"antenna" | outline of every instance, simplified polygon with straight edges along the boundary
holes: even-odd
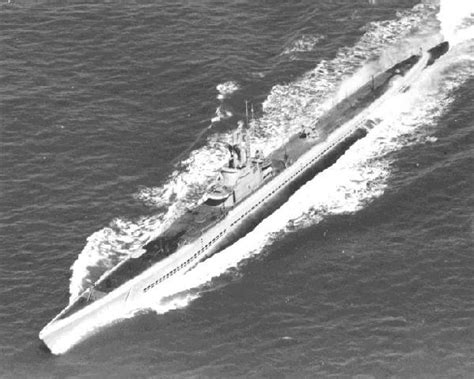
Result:
[[[246,118],[245,139],[245,148],[248,159],[250,159],[251,153],[250,134],[250,130],[251,126],[249,122],[249,108],[250,108],[251,118],[253,121],[254,119],[254,107],[252,103],[250,103],[250,107],[249,106],[249,101],[245,99],[245,110]]]
[[[245,105],[246,121],[247,126],[249,121],[248,112],[248,102],[249,101],[245,100]]]

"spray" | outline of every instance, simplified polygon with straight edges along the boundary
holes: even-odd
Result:
[[[441,33],[445,40],[447,40],[453,45],[469,39],[474,39],[474,27],[473,23],[474,15],[474,1],[468,0],[440,0],[440,9],[437,17],[440,23]]]

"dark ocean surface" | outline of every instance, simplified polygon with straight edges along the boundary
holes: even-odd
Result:
[[[460,8],[453,5],[440,17],[437,1],[364,0],[236,1],[47,1],[17,0],[0,3],[0,227],[0,377],[201,377],[474,378],[474,46],[473,17],[464,20],[454,14]],[[220,141],[229,139],[238,121],[245,116],[245,99],[254,105],[253,145],[268,153],[373,74],[443,39],[439,28],[456,25],[451,51],[421,75],[416,84],[369,114],[375,126],[368,136],[355,144],[335,164],[302,187],[282,207],[234,245],[202,263],[184,277],[178,289],[106,327],[57,357],[45,350],[37,334],[83,287],[148,239],[200,198],[226,156]]]

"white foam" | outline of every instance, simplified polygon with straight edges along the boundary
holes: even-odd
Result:
[[[226,109],[222,103],[216,110],[216,116],[211,119],[211,122],[214,123],[227,119],[228,119],[233,116],[232,112]]]
[[[313,51],[318,44],[325,39],[325,35],[318,34],[314,35],[304,34],[297,39],[293,41],[286,47],[284,49],[281,55],[288,55],[296,53],[308,52]]]
[[[240,89],[240,87],[238,83],[234,81],[229,81],[217,85],[216,88],[218,92],[217,98],[220,102],[220,103],[216,110],[216,116],[211,119],[211,125],[226,119],[228,119],[234,115],[227,107],[225,103],[225,100],[230,97],[234,93]]]
[[[438,15],[441,27],[441,32],[445,39],[449,41],[452,44],[456,44],[465,41],[465,40],[474,38],[474,28],[473,24],[474,14],[474,1],[470,0],[440,0],[440,9]]]
[[[219,99],[223,99],[230,96],[230,95],[234,93],[240,89],[240,87],[238,83],[234,81],[229,81],[217,85],[216,88],[219,93],[218,96]]]

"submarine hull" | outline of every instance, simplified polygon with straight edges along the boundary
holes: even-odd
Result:
[[[42,329],[39,336],[54,355],[63,353],[76,343],[93,333],[102,326],[107,325],[142,305],[146,305],[147,300],[172,290],[174,279],[183,275],[207,257],[217,253],[249,232],[263,219],[284,203],[296,190],[318,173],[330,166],[354,143],[368,133],[366,123],[370,110],[388,101],[390,95],[404,91],[423,69],[431,64],[448,50],[449,46],[446,42],[435,47],[422,56],[413,56],[399,63],[385,72],[380,85],[362,99],[353,98],[360,103],[355,110],[350,107],[336,107],[332,111],[335,115],[327,123],[331,129],[324,141],[316,144],[305,151],[290,165],[256,190],[227,213],[221,220],[188,243],[180,247],[175,253],[156,263],[145,271],[84,307],[72,312],[75,302],[66,308]],[[92,288],[83,293],[93,296]],[[333,125],[329,125],[334,120],[339,120]],[[345,111],[346,118],[342,117]],[[396,77],[396,82],[391,81]]]

